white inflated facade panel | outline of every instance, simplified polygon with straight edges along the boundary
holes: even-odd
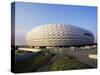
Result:
[[[85,29],[78,27],[66,24],[47,24],[45,25],[41,25],[32,29],[31,31],[27,33],[26,38],[26,44],[29,46],[60,46],[75,45],[81,45],[90,44],[94,42],[94,38],[93,34],[89,31]]]

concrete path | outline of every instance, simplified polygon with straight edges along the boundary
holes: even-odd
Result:
[[[54,56],[47,62],[46,61],[46,65],[45,63],[42,67],[37,70],[37,72],[49,71],[48,70],[48,68],[55,59],[56,57],[56,55]]]

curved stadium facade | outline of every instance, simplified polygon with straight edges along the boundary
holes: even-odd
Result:
[[[34,28],[29,32],[27,34],[26,39],[26,43],[28,46],[35,47],[53,47],[58,46],[56,47],[63,46],[71,46],[84,45],[93,44],[94,42],[94,37],[92,33],[92,32],[89,31],[85,29],[78,27],[66,24],[45,24],[47,25],[42,25]]]

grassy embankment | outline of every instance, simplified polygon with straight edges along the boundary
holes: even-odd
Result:
[[[43,52],[39,53],[39,54],[34,56],[34,55],[30,57],[23,60],[17,61],[16,60],[15,68],[15,72],[19,73],[28,72],[33,72],[37,70],[39,68],[46,63],[47,60],[48,62],[49,58],[50,60],[53,55],[51,54],[46,54]]]
[[[91,67],[85,64],[78,61],[71,57],[64,55],[56,55],[56,58],[55,59],[49,67],[48,70],[50,71],[54,71],[67,70],[71,70],[80,69],[84,69],[91,68]]]

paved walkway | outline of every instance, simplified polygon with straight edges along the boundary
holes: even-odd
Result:
[[[37,72],[49,71],[48,70],[48,68],[55,59],[56,57],[56,55],[54,56],[47,62],[46,61],[46,65],[45,63],[42,67],[37,70]]]

